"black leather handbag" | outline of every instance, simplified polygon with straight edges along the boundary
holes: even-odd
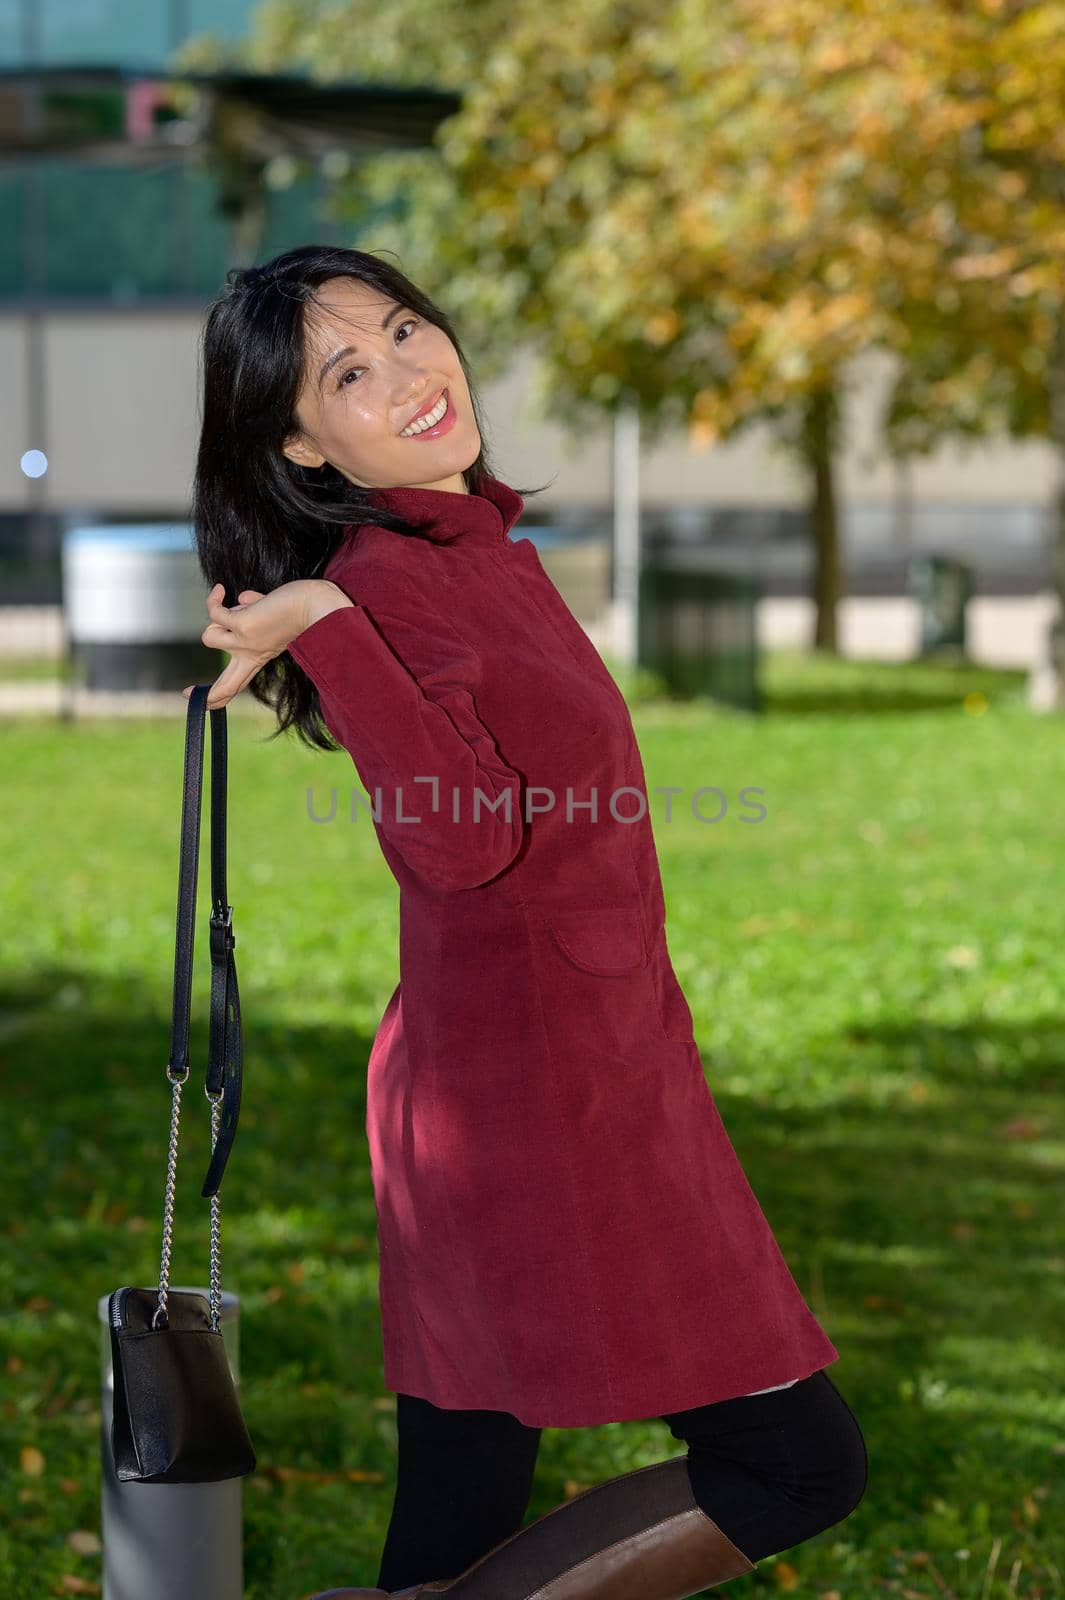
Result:
[[[257,1461],[242,1414],[220,1326],[220,1185],[236,1131],[241,1098],[242,1041],[232,917],[226,889],[227,726],[225,708],[211,710],[211,864],[212,908],[209,927],[211,966],[210,1024],[205,1093],[211,1105],[212,1156],[201,1194],[212,1199],[209,1296],[169,1289],[181,1089],[189,1074],[189,1023],[208,685],[195,685],[187,712],[170,1061],[166,1070],[172,1093],[159,1286],[155,1288],[122,1287],[109,1294],[108,1306],[114,1385],[111,1439],[116,1476],[121,1482],[174,1483],[218,1481],[251,1473]]]

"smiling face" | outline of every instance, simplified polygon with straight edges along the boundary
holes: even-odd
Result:
[[[299,429],[282,446],[287,459],[311,469],[328,462],[355,485],[371,488],[411,485],[467,493],[461,473],[476,460],[482,446],[469,390],[456,349],[443,330],[359,279],[338,276],[323,283],[305,310],[304,366],[296,408]],[[446,389],[448,410],[434,428],[403,437],[403,431],[418,412],[435,411],[440,392]]]

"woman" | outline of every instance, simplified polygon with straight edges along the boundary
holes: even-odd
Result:
[[[193,500],[201,560],[211,590],[204,643],[230,653],[208,703],[222,706],[246,685],[307,743],[348,752],[374,809],[373,826],[400,891],[400,977],[376,1032],[368,1067],[366,1124],[377,1213],[385,1384],[397,1392],[398,1484],[376,1589],[329,1589],[329,1596],[442,1593],[495,1600],[678,1600],[724,1581],[846,1517],[864,1494],[867,1464],[861,1429],[825,1370],[839,1355],[799,1293],[717,1113],[666,945],[664,902],[640,757],[624,698],[525,539],[510,537],[525,499],[491,472],[468,365],[449,319],[401,273],[370,253],[308,246],[231,277],[205,326],[203,426]],[[594,1487],[523,1528],[541,1429],[659,1416],[689,1451]]]

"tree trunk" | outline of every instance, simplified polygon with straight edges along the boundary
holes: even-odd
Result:
[[[834,451],[838,425],[838,401],[834,389],[823,389],[812,394],[804,419],[803,446],[813,490],[810,508],[815,558],[813,596],[816,608],[814,648],[838,653],[837,610],[842,591],[838,514],[834,470]]]

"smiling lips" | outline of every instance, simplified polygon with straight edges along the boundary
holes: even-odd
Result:
[[[416,438],[428,435],[435,437],[449,430],[454,421],[454,411],[449,392],[445,386],[438,395],[433,403],[422,410],[400,433],[399,437]]]

